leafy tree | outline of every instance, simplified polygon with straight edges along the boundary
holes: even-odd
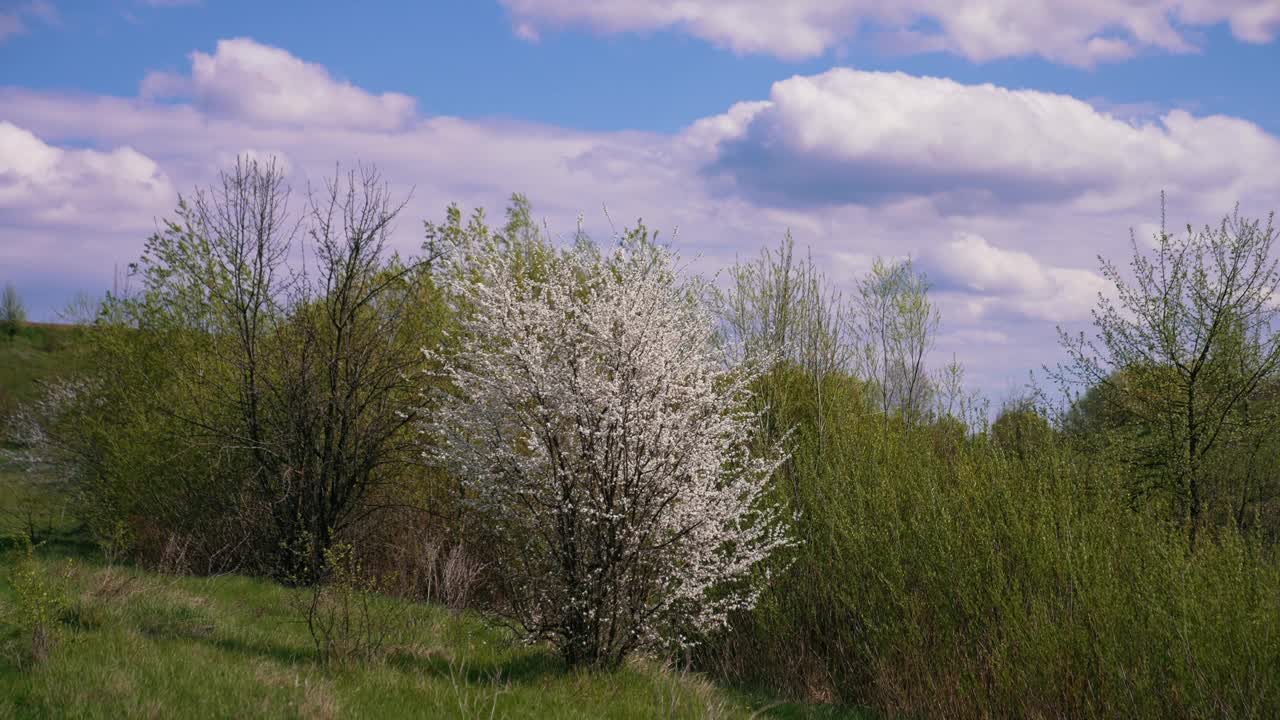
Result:
[[[458,353],[444,360],[444,375],[452,384],[429,421],[435,456],[461,478],[473,509],[484,517],[500,590],[493,609],[517,622],[530,637],[554,640],[571,666],[616,667],[633,649],[681,639],[723,623],[729,610],[751,607],[757,593],[749,581],[760,564],[785,541],[773,514],[761,501],[766,481],[781,460],[777,448],[762,458],[749,452],[756,416],[746,406],[751,373],[727,371],[715,356],[713,319],[678,280],[670,253],[652,243],[643,227],[627,235],[616,252],[604,253],[585,240],[559,252],[541,244],[539,272],[531,275],[521,253],[496,251],[493,238],[476,226],[457,234],[449,265],[441,273],[461,319]]]
[[[6,284],[0,304],[0,322],[5,323],[9,336],[13,338],[25,323],[27,318],[25,306],[15,286],[11,284]]]
[[[1048,421],[1038,410],[1029,398],[1019,398],[1006,403],[991,426],[991,439],[996,446],[1024,461],[1042,453],[1053,440],[1053,430]]]
[[[1242,219],[1236,211],[1216,226],[1175,236],[1161,228],[1152,251],[1145,253],[1131,235],[1130,280],[1111,262],[1100,258],[1103,275],[1115,286],[1114,298],[1101,296],[1093,314],[1095,337],[1059,335],[1069,360],[1059,365],[1053,376],[1066,385],[1097,387],[1089,401],[1107,403],[1109,418],[1132,430],[1130,453],[1135,470],[1145,470],[1146,486],[1168,497],[1176,515],[1186,521],[1193,539],[1206,516],[1206,502],[1217,488],[1206,487],[1214,453],[1228,445],[1276,432],[1276,414],[1258,412],[1251,400],[1280,376],[1280,334],[1276,334],[1277,304],[1280,274],[1270,252],[1276,235],[1271,221]]]
[[[919,421],[927,411],[931,390],[925,359],[932,347],[940,317],[938,309],[928,298],[929,283],[925,274],[916,272],[911,261],[889,262],[877,257],[867,275],[858,283],[855,316],[855,331],[859,341],[863,375],[874,384],[880,397],[880,409],[887,425],[890,415],[896,412],[909,426]]]
[[[796,258],[790,231],[776,250],[766,249],[754,260],[736,263],[728,272],[730,283],[727,289],[712,291],[710,299],[720,320],[721,330],[719,338],[728,366],[757,362],[773,367],[770,377],[757,385],[767,441],[775,440],[791,429],[778,419],[788,413],[783,404],[794,394],[782,390],[793,369],[798,369],[806,382],[815,411],[813,418],[821,432],[829,402],[827,395],[832,377],[849,375],[855,358],[847,332],[850,319],[849,309],[810,257]]]
[[[730,287],[713,298],[722,320],[727,361],[731,364],[764,357],[789,362],[815,377],[848,370],[853,359],[844,335],[847,311],[838,293],[832,290],[810,257],[796,259],[792,237],[789,231],[777,250],[765,249],[755,261],[737,263],[729,272]]]
[[[73,445],[93,444],[76,453],[95,464],[85,475],[86,490],[108,525],[120,518],[148,526],[136,535],[194,534],[207,544],[204,555],[241,568],[309,581],[322,579],[325,553],[339,539],[351,539],[377,510],[374,495],[407,479],[418,462],[415,423],[423,344],[435,344],[442,307],[424,262],[398,259],[387,247],[390,230],[400,208],[374,169],[338,175],[309,197],[301,217],[289,211],[290,190],[274,163],[240,162],[215,185],[179,202],[176,217],[151,238],[133,272],[141,278],[140,293],[111,300],[92,336],[101,371],[87,420],[67,430]]]

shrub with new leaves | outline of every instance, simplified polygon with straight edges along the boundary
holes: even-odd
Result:
[[[434,453],[462,479],[467,497],[490,531],[499,591],[493,609],[518,623],[530,638],[554,641],[569,664],[614,668],[635,648],[691,640],[694,634],[723,625],[728,612],[754,604],[764,561],[787,541],[776,511],[762,498],[767,481],[782,459],[777,447],[761,458],[748,450],[756,416],[748,409],[750,370],[729,370],[715,360],[713,319],[679,280],[673,254],[651,242],[643,227],[626,235],[615,251],[604,252],[582,238],[571,248],[556,251],[543,239],[493,243],[485,233],[455,241],[451,261],[443,273],[462,323],[456,352],[441,360],[449,386],[429,426]]]
[[[15,597],[14,607],[10,609],[0,604],[0,621],[11,621],[30,637],[30,661],[38,664],[46,660],[58,637],[59,631],[58,615],[66,606],[65,589],[61,579],[49,573],[36,557],[35,548],[28,535],[18,535],[15,539],[17,543],[17,557],[8,579]],[[71,566],[68,560],[68,571]]]

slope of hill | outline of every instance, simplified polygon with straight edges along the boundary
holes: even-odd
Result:
[[[8,618],[0,626],[0,717],[198,717],[648,718],[843,717],[841,710],[771,703],[768,699],[722,688],[697,675],[678,672],[646,660],[632,663],[615,674],[570,673],[548,648],[523,646],[471,614],[383,598],[381,610],[395,614],[401,630],[375,659],[353,663],[342,669],[320,666],[309,632],[292,601],[301,591],[243,577],[192,578],[153,574],[66,554],[64,546],[46,546],[32,563],[60,604],[53,622],[56,640],[45,662],[30,663],[30,637]],[[11,614],[16,604],[12,570],[16,550],[10,550],[0,598]]]
[[[39,391],[40,383],[72,369],[79,360],[73,350],[79,328],[71,325],[43,324],[27,324],[11,336],[6,325],[0,322],[0,422],[21,403],[32,399]]]
[[[469,614],[388,598],[376,599],[377,611],[394,619],[394,632],[377,656],[339,668],[322,665],[296,600],[305,592],[262,580],[233,576],[206,578],[158,574],[106,562],[86,537],[57,478],[30,474],[0,457],[0,586],[0,719],[69,717],[532,718],[847,718],[853,711],[774,702],[771,698],[720,687],[703,677],[640,660],[613,674],[570,673],[550,648],[514,643],[510,635]],[[38,395],[40,383],[76,369],[76,328],[69,326],[27,326],[14,339],[0,332],[0,418]],[[46,660],[33,663],[30,612],[43,604],[54,640]],[[20,588],[24,576],[46,600],[22,602]],[[34,536],[39,546],[28,558],[20,536]]]

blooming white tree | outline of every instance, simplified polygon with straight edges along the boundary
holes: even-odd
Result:
[[[767,480],[783,459],[778,447],[752,454],[753,412],[748,409],[750,370],[725,368],[715,357],[713,316],[680,284],[673,254],[651,242],[643,228],[627,234],[615,252],[603,253],[587,240],[557,252],[544,240],[522,240],[536,249],[467,238],[455,244],[452,264],[442,275],[461,318],[456,352],[440,360],[451,387],[430,422],[434,453],[456,473],[491,534],[502,598],[495,608],[518,623],[531,638],[555,641],[569,664],[615,668],[631,650],[664,642],[681,642],[725,622],[728,611],[754,605],[765,560],[788,541],[778,515],[763,496]]]

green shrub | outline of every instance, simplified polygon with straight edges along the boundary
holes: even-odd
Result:
[[[26,326],[27,316],[25,306],[15,287],[11,284],[6,284],[0,297],[0,326],[4,327],[7,334],[10,338],[14,337]]]
[[[53,574],[36,558],[35,548],[27,535],[18,535],[9,574],[9,583],[14,592],[15,598],[12,606],[5,609],[9,619],[29,641],[25,655],[31,663],[39,664],[46,660],[59,638],[61,624],[60,617],[67,604],[65,590],[60,578]]]
[[[814,422],[814,406],[796,398],[805,385],[793,381],[783,425],[795,425],[795,453],[778,488],[798,511],[802,548],[751,616],[739,617],[730,633],[703,653],[703,661],[734,677],[820,698],[858,701],[892,712],[930,716],[1181,717],[1274,717],[1280,710],[1280,570],[1270,549],[1231,529],[1192,546],[1179,528],[1130,509],[1120,473],[1045,441],[1008,453],[981,434],[941,446],[932,428],[888,429],[854,399],[841,403],[825,393],[823,422]]]
[[[320,577],[308,588],[299,591],[292,598],[294,610],[304,621],[314,643],[318,658],[322,664],[344,667],[355,661],[377,658],[388,643],[403,633],[405,605],[382,597],[388,585],[394,584],[394,578],[372,578],[350,544],[336,543],[323,550],[324,563]]]

